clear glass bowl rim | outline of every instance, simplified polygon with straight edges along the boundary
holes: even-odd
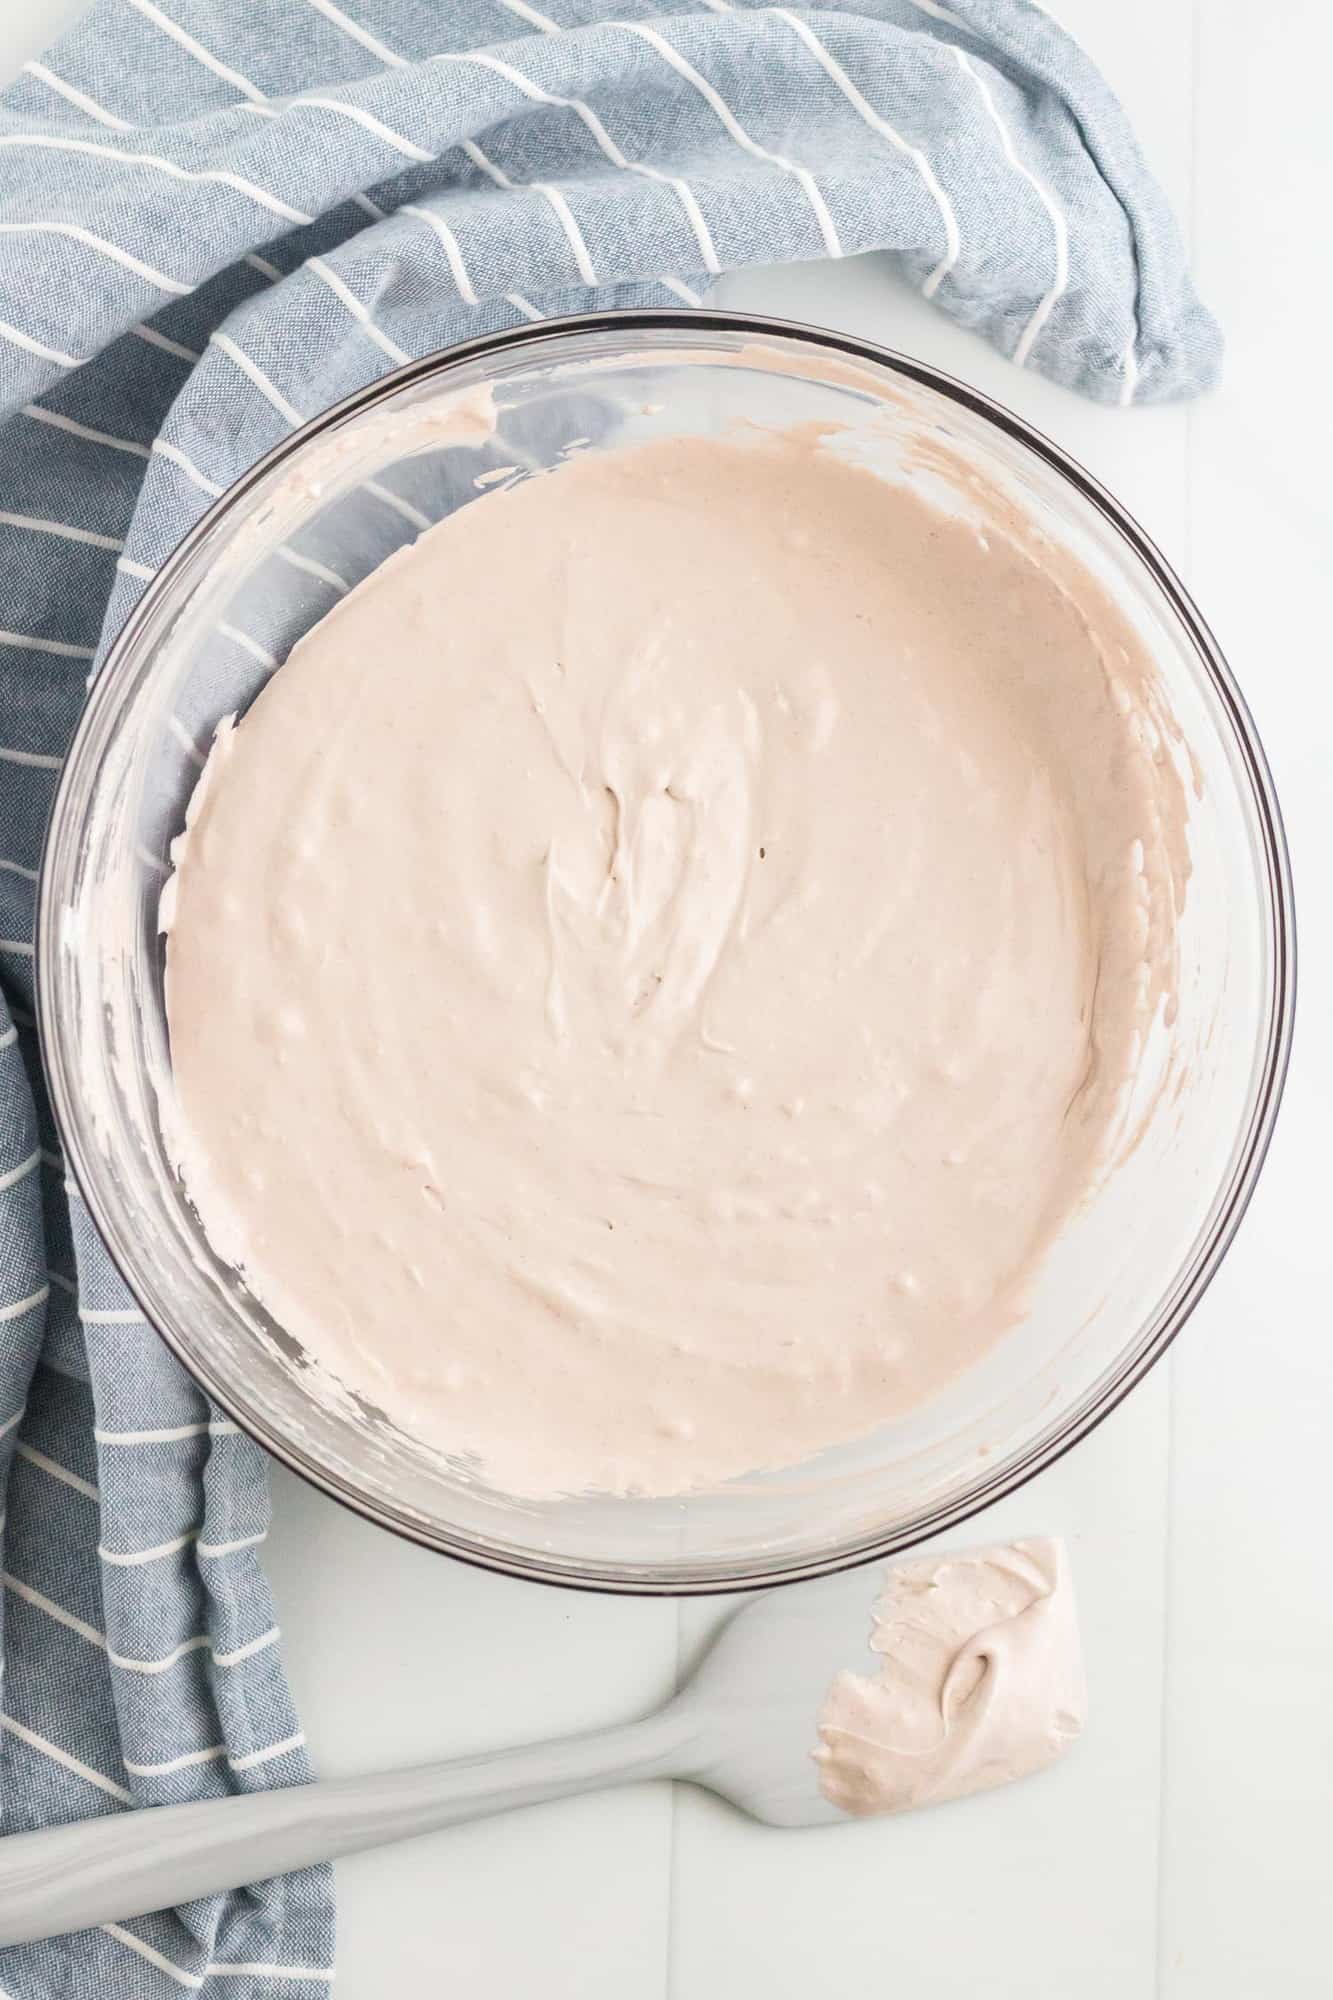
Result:
[[[1171,1345],[1203,1296],[1237,1232],[1267,1154],[1287,1074],[1295,1011],[1296,941],[1293,888],[1284,826],[1270,770],[1252,716],[1218,644],[1181,580],[1137,521],[1078,461],[1005,406],[939,369],[873,342],[797,321],[706,309],[633,309],[566,316],[500,331],[422,356],[344,398],[273,447],[217,499],[160,567],[111,645],[77,724],[55,791],[41,860],[35,945],[37,1027],[49,1097],[68,1167],[108,1253],[153,1330],[218,1407],[290,1470],[358,1515],[398,1535],[477,1567],[562,1587],[614,1595],[678,1597],[735,1593],[825,1576],[895,1554],[964,1522],[1057,1462],[1113,1412]],[[116,1200],[95,1155],[85,1146],[71,1050],[60,1022],[60,956],[55,943],[63,889],[52,861],[65,820],[76,811],[90,745],[117,706],[121,684],[135,668],[139,632],[192,550],[262,479],[331,428],[413,384],[520,349],[539,359],[541,346],[582,334],[691,333],[784,340],[880,368],[955,403],[1028,449],[1102,516],[1147,572],[1189,639],[1228,720],[1249,786],[1260,841],[1271,931],[1267,1029],[1253,1109],[1214,1228],[1176,1278],[1172,1306],[1103,1383],[1024,1453],[908,1526],[815,1556],[726,1578],[623,1576],[588,1565],[582,1574],[544,1563],[538,1553],[498,1555],[442,1528],[422,1526],[395,1515],[329,1471],[217,1385],[202,1360],[147,1308],[115,1246],[121,1232]]]

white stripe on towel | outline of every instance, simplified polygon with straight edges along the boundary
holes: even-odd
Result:
[[[474,140],[467,139],[460,141],[460,149],[501,189],[511,189],[516,185],[505,172],[488,157]]]
[[[241,1771],[254,1768],[303,1747],[306,1740],[303,1732],[297,1731],[287,1738],[258,1750],[238,1757],[228,1756],[227,1760],[232,1770]]]
[[[393,130],[361,106],[317,96],[304,96],[291,100],[288,108],[292,110],[303,108],[319,108],[347,118],[378,137],[400,154],[419,163],[431,163],[436,156],[429,150]]]
[[[536,180],[530,185],[545,198],[560,222],[572,250],[579,273],[585,284],[595,287],[600,281],[583,235],[562,191],[553,184]]]
[[[334,1969],[281,1965],[274,1962],[215,1962],[208,1964],[207,1972],[210,1977],[260,1977],[278,1980],[332,1982],[335,1977]]]
[[[366,480],[364,490],[392,508],[422,533],[434,525],[430,517],[411,503],[378,481]]]
[[[227,1653],[213,1652],[212,1656],[215,1664],[225,1668],[238,1664],[276,1644],[280,1637],[280,1628],[275,1625],[254,1639]]]
[[[90,660],[95,657],[95,648],[47,638],[0,629],[0,645],[10,645],[62,657]],[[21,761],[36,761],[36,753],[25,753]],[[51,758],[49,768],[59,768],[61,759]],[[13,753],[9,753],[17,761],[21,760]]]
[[[0,1322],[5,1322],[22,1317],[26,1313],[45,1303],[49,1296],[50,1286],[44,1283],[38,1290],[18,1301],[0,1307]]]
[[[133,7],[220,79],[231,84],[255,105],[266,105],[265,94],[242,75],[222,62],[182,27],[163,13],[151,0],[128,0]]]
[[[976,34],[976,30],[960,16],[938,0],[910,0],[910,4],[916,6],[921,12],[954,26],[965,29],[969,34]]]
[[[107,1643],[102,1632],[67,1610],[30,1585],[8,1572],[0,1572],[0,1583],[14,1595],[105,1652]]]
[[[97,1443],[121,1446],[134,1446],[175,1442],[206,1434],[216,1436],[239,1434],[239,1427],[230,1421],[215,1420],[153,1429],[117,1431],[95,1428],[93,1435]]]
[[[276,657],[245,632],[227,622],[220,622],[217,628],[218,633],[246,651],[261,664],[271,668],[277,667]]]
[[[163,156],[151,153],[129,152],[95,141],[48,134],[8,134],[0,137],[0,147],[34,146],[49,150],[82,154],[123,164],[145,166],[186,183],[224,185],[292,224],[308,225],[317,218],[295,207],[246,178],[222,169],[190,170]],[[271,264],[267,269],[268,274],[276,274]]]
[[[417,217],[428,225],[439,239],[460,297],[469,305],[477,305],[478,297],[466,268],[457,240],[449,226],[443,219],[431,211],[415,204],[405,203],[399,212]]]
[[[720,94],[656,28],[644,22],[625,21],[612,24],[636,35],[655,48],[666,62],[693,87],[714,112],[736,144],[751,155],[778,167],[798,181],[815,216],[827,256],[840,259],[844,254],[833,219],[809,169],[760,145],[745,130]]]
[[[619,169],[639,175],[672,189],[679,200],[694,233],[705,268],[713,275],[719,275],[721,268],[712,238],[693,191],[683,179],[645,163],[630,161],[616,144],[595,112],[581,99],[558,96],[546,91],[511,65],[488,53],[474,51],[469,53],[440,59],[480,65],[508,81],[533,102],[572,111],[585,126],[606,158]]]
[[[346,307],[371,338],[391,360],[400,365],[406,363],[410,358],[406,351],[397,345],[375,322],[369,311],[344,282],[319,256],[312,256],[307,261],[306,268],[314,272]]]
[[[956,215],[925,154],[907,141],[869,103],[850,77],[804,20],[782,8],[771,10],[795,32],[865,123],[911,161],[936,206],[945,234],[945,254],[927,278],[922,288],[924,297],[933,297],[944,277],[957,260],[961,245]]]
[[[177,1983],[195,1990],[201,1989],[205,1983],[203,1977],[189,1973],[146,1942],[118,1924],[106,1923],[101,1926],[102,1931],[128,1947]]]
[[[94,531],[43,517],[28,516],[0,509],[0,523],[28,531],[112,551],[119,551],[125,546],[122,540]]]
[[[115,1567],[138,1567],[171,1556],[198,1540],[199,1529],[192,1529],[159,1545],[136,1551],[113,1551],[99,1545],[98,1554],[103,1562]]]
[[[172,714],[168,719],[167,728],[190,760],[198,767],[202,769],[206,761],[205,754],[201,751],[188,731],[176,715]],[[141,1318],[140,1314],[132,1312],[127,1316],[130,1320]]]
[[[15,1448],[16,1454],[54,1480],[95,1501],[101,1499],[98,1487],[20,1439]]]
[[[15,1185],[37,1169],[41,1161],[41,1149],[37,1149],[13,1167],[0,1174],[0,1192]]]
[[[45,84],[55,93],[96,121],[113,130],[128,131],[136,128],[57,75],[41,62],[32,59],[23,65],[25,71]]]
[[[405,59],[397,55],[368,31],[353,21],[331,0],[307,0],[310,5],[386,65],[396,67],[405,66]]]
[[[560,33],[559,25],[529,5],[526,0],[498,0],[498,4],[529,24],[546,33]]]
[[[51,361],[65,368],[75,369],[84,365],[82,358],[73,356],[44,344],[32,336],[6,322],[0,321],[0,337],[39,358]]]
[[[224,1542],[212,1543],[200,1540],[197,1545],[197,1552],[202,1556],[208,1558],[221,1558],[263,1543],[266,1539],[267,1529]]]
[[[274,555],[292,567],[311,575],[330,586],[340,594],[347,594],[351,587],[347,581],[329,567],[292,549],[283,543],[274,550]]]
[[[226,334],[218,332],[211,335],[212,343],[230,359],[292,427],[299,427],[305,420],[299,411],[282,394],[259,366]]]
[[[201,472],[179,447],[158,438],[152,443],[151,452],[166,459],[175,465],[203,492],[210,497],[217,498],[225,489]]]
[[[232,1668],[276,1644],[282,1634],[276,1625],[231,1651],[221,1652],[213,1648],[208,1634],[199,1634],[185,1639],[163,1656],[149,1659],[121,1655],[112,1650],[104,1633],[58,1604],[34,1587],[9,1572],[0,1572],[0,1583],[20,1599],[106,1653],[110,1664],[121,1670],[153,1677],[169,1670],[182,1659],[207,1648],[214,1665],[223,1669]]]
[[[129,1774],[142,1777],[170,1775],[181,1770],[224,1759],[226,1755],[225,1745],[216,1745],[150,1764],[143,1764],[124,1759],[124,1767]]]
[[[127,1805],[134,1804],[133,1794],[126,1788],[86,1764],[68,1752],[17,1721],[7,1713],[0,1713],[0,1722],[5,1730],[29,1746]]]
[[[148,1660],[116,1654],[107,1646],[108,1658],[112,1665],[125,1671],[154,1676],[168,1670],[181,1659],[194,1652],[209,1648],[209,1638],[205,1633],[183,1641],[166,1655],[158,1659]]]
[[[202,359],[198,352],[171,338],[148,324],[140,324],[130,329],[131,334],[149,344],[180,359],[192,364]]]
[[[1052,309],[1066,288],[1069,274],[1067,225],[1063,214],[1047,187],[1018,157],[1011,134],[1001,115],[985,80],[973,67],[962,50],[956,47],[953,52],[960,68],[974,83],[987,113],[996,127],[1006,158],[1014,169],[1032,188],[1050,220],[1054,243],[1054,267],[1051,285],[1032,313],[1017,342],[1012,358],[1016,365],[1023,368]]]
[[[546,182],[516,184],[471,140],[460,141],[461,150],[499,187],[508,190],[518,185],[528,186],[545,198],[560,222],[585,283],[595,286],[599,281],[581,231],[561,191]],[[403,212],[412,212],[431,223],[441,237],[462,297],[468,303],[478,303],[477,295],[465,270],[452,233],[440,219],[422,208],[405,204]],[[529,316],[540,319],[545,317],[529,307]],[[517,295],[505,294],[512,302],[517,303]],[[449,253],[452,242],[454,254]]]
[[[103,255],[162,290],[175,295],[186,295],[195,288],[191,283],[175,279],[147,264],[123,248],[76,224],[52,220],[16,222],[0,222],[0,234],[55,234],[77,242]]]
[[[141,1764],[125,1760],[125,1769],[132,1775],[145,1777],[169,1775],[180,1770],[223,1760],[236,1772],[258,1767],[302,1747],[306,1740],[303,1732],[298,1731],[285,1739],[240,1756],[230,1755],[225,1744],[218,1744],[151,1764]]]
[[[150,447],[131,440],[119,438],[58,413],[33,404],[24,407],[23,414],[34,420],[69,433],[79,438],[146,459],[150,458]]]

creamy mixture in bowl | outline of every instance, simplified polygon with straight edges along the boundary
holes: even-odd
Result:
[[[210,1241],[312,1360],[394,1425],[516,1495],[688,1493],[858,1437],[924,1403],[1005,1338],[1053,1244],[1134,1139],[1126,1104],[1144,1040],[1175,1008],[1188,801],[1170,713],[1141,638],[1094,575],[936,450],[893,481],[857,462],[832,425],[659,440],[582,456],[476,499],[382,565],[300,641],[242,719],[220,727],[163,898],[176,1157]],[[965,504],[945,506],[938,487],[957,473]]]

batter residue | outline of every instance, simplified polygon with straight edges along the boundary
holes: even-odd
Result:
[[[803,1456],[911,1410],[989,1348],[1014,1321],[1046,1249],[1103,1168],[1141,1035],[1172,986],[1175,906],[1186,875],[1183,796],[1139,642],[1089,574],[996,502],[983,526],[843,460],[820,434],[756,434],[742,441],[674,440],[581,458],[467,506],[375,572],[302,640],[239,725],[219,730],[167,896],[168,1007],[185,1179],[212,1241],[311,1356],[396,1424],[524,1496],[594,1488],[669,1494]]]
[[[1086,1714],[1086,1695],[1076,1614],[1063,1544],[1046,1537],[954,1556],[918,1558],[890,1569],[874,1611],[871,1647],[882,1659],[876,1678],[845,1672],[834,1680],[819,1719],[820,1788],[831,1801],[853,1816],[896,1811],[964,1796],[1035,1772],[1058,1759],[1081,1731]]]

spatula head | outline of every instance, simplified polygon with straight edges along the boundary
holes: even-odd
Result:
[[[695,1777],[756,1817],[780,1825],[809,1825],[943,1801],[1039,1770],[1062,1756],[1082,1727],[1086,1701],[1075,1611],[1063,1547],[1047,1537],[996,1547],[908,1559],[887,1573],[881,1565],[773,1594],[748,1605],[725,1627],[682,1699],[698,1749]]]
[[[882,1579],[882,1566],[876,1565],[812,1583],[781,1589],[747,1602],[724,1626],[680,1698],[696,1724],[701,1750],[699,1767],[688,1774],[762,1821],[783,1826],[830,1824],[847,1818],[820,1790],[817,1720],[832,1682],[841,1669],[873,1673],[872,1610]]]

